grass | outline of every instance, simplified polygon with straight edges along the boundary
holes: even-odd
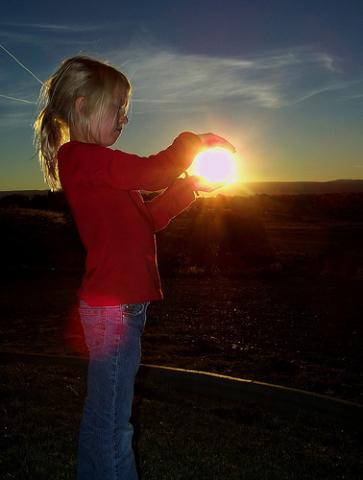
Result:
[[[161,384],[145,384],[140,380],[137,384],[134,408],[135,435],[141,478],[146,480],[212,479],[281,480],[360,479],[363,467],[360,426],[353,427],[300,409],[288,414],[272,412],[262,405],[244,401],[235,402],[203,397],[199,395],[168,390]],[[14,363],[1,365],[1,405],[2,425],[0,479],[41,479],[63,480],[75,478],[75,460],[79,424],[86,383],[86,368],[79,366],[68,366]]]

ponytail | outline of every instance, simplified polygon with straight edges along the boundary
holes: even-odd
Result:
[[[41,170],[42,170],[45,182],[49,187],[52,192],[61,189],[58,170],[57,152],[61,145],[69,140],[69,128],[67,124],[59,118],[52,104],[52,100],[49,96],[49,81],[47,81],[42,88],[40,95],[40,102],[46,105],[41,110],[34,123],[34,141],[39,160]]]

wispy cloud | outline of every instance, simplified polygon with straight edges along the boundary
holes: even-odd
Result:
[[[131,79],[134,89],[135,112],[159,109],[165,109],[168,104],[185,110],[202,109],[205,104],[230,99],[240,103],[268,109],[286,107],[329,91],[345,89],[347,85],[340,77],[337,59],[325,52],[318,51],[311,47],[303,47],[246,58],[227,58],[188,54],[155,47],[148,48],[135,46],[126,50],[109,53],[108,58],[121,68]]]
[[[37,100],[40,90],[41,86],[31,80],[31,76],[25,76],[19,80],[15,81],[10,85],[8,81],[6,82],[0,82],[0,89],[1,95],[4,99],[9,98],[13,98],[17,101],[22,100],[24,104],[26,103],[34,105],[37,104]]]
[[[355,94],[348,95],[342,99],[345,101],[347,101],[355,103],[361,105],[363,101],[363,93],[359,93]]]
[[[3,44],[10,45],[19,44],[21,48],[25,46],[34,47],[39,51],[48,50],[51,44],[52,49],[65,46],[71,46],[75,49],[94,49],[100,41],[94,36],[98,31],[101,38],[103,32],[107,31],[107,26],[100,24],[62,24],[40,23],[10,23],[0,22],[0,40]]]
[[[19,28],[31,30],[42,31],[63,32],[65,33],[70,32],[81,33],[85,33],[102,30],[106,27],[101,24],[67,24],[45,23],[8,22],[0,22],[1,27]]]
[[[34,113],[28,111],[20,110],[12,110],[14,111],[9,111],[4,114],[1,114],[0,119],[0,127],[2,130],[11,129],[22,127],[29,127],[30,130],[34,119]]]
[[[102,57],[108,59],[128,75],[133,85],[132,109],[135,114],[161,111],[180,112],[196,112],[219,108],[225,101],[237,108],[279,109],[289,107],[316,97],[334,92],[336,98],[352,98],[352,79],[347,79],[339,66],[339,59],[328,53],[309,46],[269,52],[263,54],[245,57],[220,57],[185,53],[161,46],[140,44],[136,42],[116,51],[102,52]],[[18,86],[12,92],[3,90],[1,97],[13,102],[34,103],[35,89],[32,85],[32,95],[28,84],[24,84],[22,91]],[[43,24],[43,29],[68,30],[76,27],[64,25]],[[354,97],[359,101],[363,91],[359,88],[354,91]],[[30,24],[35,27],[39,24]]]
[[[234,102],[238,105],[267,109],[276,109],[290,106],[330,92],[345,92],[346,96],[350,95],[348,83],[339,67],[339,60],[329,53],[313,46],[294,47],[247,57],[222,57],[185,53],[162,45],[150,44],[135,37],[131,43],[118,50],[100,52],[102,58],[107,58],[122,69],[130,78],[133,84],[133,109],[135,113],[161,110],[186,111],[202,111],[225,100]],[[74,50],[98,52],[97,41],[91,33],[106,31],[115,27],[99,24],[15,23],[0,23],[4,28],[0,35],[10,40],[35,45],[39,48],[44,48],[44,34],[52,35],[52,47],[72,45]]]

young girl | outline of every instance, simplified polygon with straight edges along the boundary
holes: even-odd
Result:
[[[207,146],[222,146],[233,148],[225,139],[212,134],[196,134],[185,132],[179,135],[168,148],[155,155],[144,157],[106,148],[114,144],[128,121],[127,110],[131,89],[128,79],[114,67],[90,58],[78,56],[64,61],[56,72],[45,82],[40,96],[43,106],[34,124],[37,149],[45,179],[52,190],[63,189],[72,211],[82,241],[87,251],[86,269],[79,292],[80,301],[79,310],[89,354],[87,395],[81,422],[77,468],[77,480],[134,480],[138,478],[132,446],[133,428],[129,422],[132,408],[134,381],[140,362],[140,338],[145,324],[147,308],[150,302],[163,298],[157,265],[154,233],[163,228],[194,201],[196,190],[212,191],[219,185],[204,185],[199,177],[177,178],[191,163],[198,152]],[[139,190],[156,191],[166,189],[150,201],[144,202]]]

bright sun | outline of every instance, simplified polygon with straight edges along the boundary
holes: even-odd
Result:
[[[238,179],[237,166],[235,156],[229,151],[220,147],[216,147],[204,151],[198,154],[195,158],[191,167],[191,173],[194,175],[203,177],[209,182],[222,182],[228,184],[235,183]]]

